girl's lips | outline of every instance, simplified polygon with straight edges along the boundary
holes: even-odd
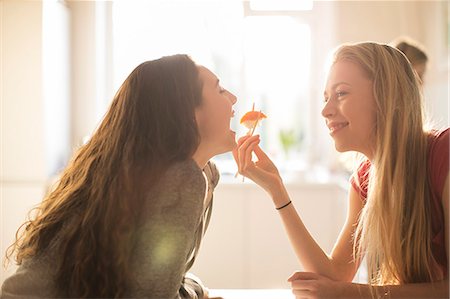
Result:
[[[350,124],[347,122],[335,122],[331,123],[328,123],[328,125],[329,131],[331,135],[335,133],[341,129],[348,126]]]

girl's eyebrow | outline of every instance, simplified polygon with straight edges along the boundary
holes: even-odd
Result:
[[[342,84],[350,86],[352,85],[344,81],[341,81],[336,83],[331,87],[331,89],[335,89],[337,86]],[[327,94],[326,90],[324,90],[324,91],[324,95],[326,98]]]
[[[335,83],[332,87],[332,89],[336,88],[337,86],[342,84],[350,86],[352,85],[344,81],[340,81],[342,82]]]

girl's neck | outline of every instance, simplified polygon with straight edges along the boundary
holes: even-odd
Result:
[[[212,158],[212,154],[211,156],[206,150],[205,151],[201,145],[200,145],[192,156],[192,158],[196,163],[199,167],[200,169],[204,169],[209,160]]]

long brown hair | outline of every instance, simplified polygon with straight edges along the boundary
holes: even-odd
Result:
[[[192,156],[199,144],[199,135],[195,119],[195,108],[201,104],[201,85],[196,64],[187,55],[176,55],[142,63],[136,67],[124,82],[115,96],[109,109],[100,125],[87,143],[81,147],[64,171],[58,184],[37,209],[37,216],[24,224],[25,228],[10,248],[7,258],[16,252],[16,260],[19,265],[26,259],[43,253],[52,242],[58,244],[58,263],[56,283],[62,296],[79,297],[119,297],[124,295],[130,275],[128,267],[133,241],[133,233],[145,195],[156,182],[158,177],[168,166],[176,161],[187,159]]]
[[[430,189],[427,166],[427,133],[424,128],[425,121],[422,97],[419,86],[419,79],[403,53],[391,46],[367,42],[341,46],[335,54],[335,61],[349,60],[358,64],[364,71],[373,84],[373,93],[376,104],[376,124],[373,134],[375,142],[374,155],[370,172],[367,201],[361,213],[360,218],[355,234],[355,254],[357,258],[367,257],[370,284],[401,284],[433,281],[435,277],[434,268],[436,264],[431,251],[431,234]]]

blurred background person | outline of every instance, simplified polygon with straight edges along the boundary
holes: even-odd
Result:
[[[423,85],[425,73],[426,73],[427,65],[429,59],[424,46],[419,43],[411,38],[407,37],[400,37],[395,39],[391,44],[398,49],[404,53],[412,65],[413,69],[417,72],[418,75],[421,80],[421,84]]]

